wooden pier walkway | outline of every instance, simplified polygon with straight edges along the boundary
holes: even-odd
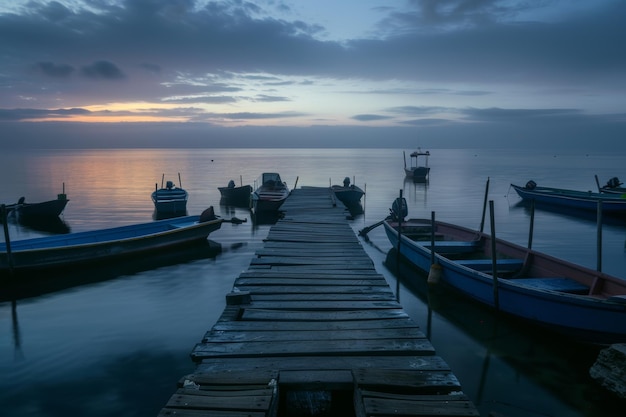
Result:
[[[227,305],[219,319],[192,351],[191,357],[197,364],[195,372],[180,379],[178,388],[158,416],[254,416],[479,416],[476,408],[463,393],[459,382],[443,359],[437,356],[433,347],[418,326],[405,312],[382,275],[378,273],[346,219],[346,213],[341,203],[335,204],[328,188],[307,187],[294,190],[281,209],[286,215],[271,228],[262,249],[258,250],[248,269],[235,280],[232,293],[226,295]]]

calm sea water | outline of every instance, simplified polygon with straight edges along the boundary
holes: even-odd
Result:
[[[64,190],[70,200],[59,228],[80,231],[151,221],[154,215],[150,194],[163,177],[179,182],[190,192],[189,214],[197,214],[212,204],[220,216],[249,219],[241,225],[227,224],[209,236],[215,248],[115,265],[100,270],[79,272],[73,279],[90,283],[11,302],[0,302],[0,408],[3,416],[155,416],[174,392],[177,380],[195,368],[188,354],[220,316],[235,279],[248,265],[271,226],[252,222],[247,209],[221,206],[218,188],[231,180],[251,184],[264,171],[278,171],[290,187],[339,185],[346,175],[365,190],[364,213],[351,221],[355,232],[384,218],[401,189],[408,201],[410,217],[430,217],[433,210],[438,219],[478,229],[481,222],[486,183],[489,178],[489,199],[494,201],[497,236],[527,245],[530,214],[509,187],[510,183],[524,184],[531,178],[540,185],[596,190],[595,174],[603,185],[610,177],[624,175],[624,155],[609,153],[540,153],[530,150],[431,150],[431,180],[426,185],[404,181],[402,149],[347,150],[289,149],[195,149],[191,150],[87,150],[4,152],[0,156],[0,203],[16,202],[23,195],[30,203],[52,199]],[[438,352],[447,362],[483,415],[496,411],[509,416],[616,416],[615,407],[622,405],[593,384],[587,373],[598,349],[584,347],[508,320],[497,319],[490,312],[451,294],[424,295],[419,274],[406,265],[396,266],[394,253],[381,228],[375,228],[361,242],[410,315],[424,328]],[[560,257],[626,278],[626,221],[608,218],[602,228],[602,256],[598,260],[596,219],[536,210],[533,247]],[[50,233],[9,223],[12,240]]]

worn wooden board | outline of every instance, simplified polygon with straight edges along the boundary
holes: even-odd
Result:
[[[282,331],[238,331],[218,330],[214,329],[206,334],[202,342],[208,344],[214,343],[235,342],[247,342],[252,343],[277,341],[310,341],[314,342],[331,340],[336,341],[342,340],[377,339],[424,339],[427,337],[416,327],[411,328],[358,329],[328,331],[330,330]]]
[[[265,358],[261,361],[257,358],[208,358],[203,360],[197,365],[196,372],[207,373],[225,371],[244,371],[255,372],[259,370],[276,369],[281,371],[288,370],[304,370],[308,369],[331,370],[374,368],[387,369],[410,369],[428,371],[450,371],[449,365],[439,356],[427,355],[397,355],[390,353],[386,355],[382,353],[378,355],[331,355],[320,357],[296,356],[290,357],[271,357]]]
[[[404,316],[379,319],[319,321],[276,321],[272,320],[260,321],[220,320],[208,331],[239,332],[287,331],[324,331],[328,332],[348,330],[372,330],[392,328],[397,329],[412,328],[419,329],[419,327],[409,316]]]

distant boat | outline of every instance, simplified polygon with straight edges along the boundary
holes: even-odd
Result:
[[[185,213],[187,208],[188,192],[181,187],[180,173],[178,174],[180,187],[176,187],[174,183],[168,180],[163,187],[164,174],[163,173],[161,187],[159,190],[158,185],[155,185],[155,191],[150,195],[154,204],[156,212],[160,215],[167,214]]]
[[[430,169],[428,166],[428,157],[430,156],[430,152],[428,151],[423,152],[419,147],[418,150],[411,153],[410,156],[410,165],[411,166],[407,167],[406,159],[406,155],[404,153],[404,164],[405,176],[414,180],[415,181],[426,181],[429,175]],[[425,159],[425,165],[419,165],[419,157],[423,156]]]
[[[399,222],[400,216],[390,216],[383,223],[389,240],[409,262],[429,274],[429,280],[438,281],[481,303],[503,312],[583,341],[606,344],[626,342],[626,280],[593,270],[499,239],[493,239],[490,235],[452,224],[426,219],[411,219]],[[496,279],[491,271],[496,271]]]
[[[268,172],[262,174],[260,178],[257,180],[258,188],[253,192],[251,197],[252,203],[252,208],[255,213],[268,212],[275,212],[280,208],[289,195],[290,192],[286,183],[284,183],[278,173]]]
[[[221,196],[220,204],[244,207],[250,207],[250,203],[251,195],[253,189],[251,185],[244,185],[236,186],[234,180],[230,180],[226,187],[217,187],[220,192]],[[240,177],[241,184],[242,182]]]
[[[0,243],[0,272],[17,271],[27,271],[52,268],[63,268],[116,258],[133,256],[161,251],[174,247],[195,242],[205,241],[210,233],[220,228],[223,220],[215,216],[211,207],[200,216],[188,216],[112,228],[19,240]]]
[[[535,182],[531,180],[523,187],[513,184],[510,185],[522,199],[530,201],[534,200],[536,203],[568,208],[585,210],[598,212],[598,203],[602,202],[602,211],[606,213],[621,214],[626,212],[626,199],[620,195],[587,191],[580,191],[557,188],[537,186]]]
[[[35,203],[29,203],[25,201],[25,197],[21,197],[17,203],[5,205],[7,215],[14,215],[19,221],[34,222],[42,221],[44,222],[56,218],[62,214],[66,206],[69,201],[65,192],[65,188],[63,183],[63,193],[56,195],[58,199]]]
[[[339,185],[332,185],[331,188],[337,198],[341,201],[347,206],[352,205],[359,203],[362,197],[365,193],[361,188],[355,185],[349,183],[351,182],[349,177],[345,177],[343,181],[343,186]]]

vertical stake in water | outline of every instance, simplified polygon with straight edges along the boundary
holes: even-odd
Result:
[[[597,205],[597,271],[602,272],[602,201],[603,200],[599,199]]]
[[[436,223],[435,220],[435,213],[433,210],[431,213],[431,265],[427,279],[427,284],[437,284],[439,281],[442,274],[442,266],[436,263],[435,240]]]
[[[493,278],[493,290],[494,306],[498,311],[499,309],[498,278],[497,276],[496,255],[496,240],[494,212],[494,204],[493,200],[489,200],[490,212],[491,239],[492,272]]]
[[[395,205],[397,210],[396,215],[398,222],[398,233],[397,256],[396,265],[399,273],[400,270],[400,251],[402,231],[402,224],[404,220],[403,211],[404,207],[403,206],[403,194],[401,188],[399,192],[398,204]],[[396,279],[396,299],[399,303],[399,279]]]
[[[530,251],[532,249],[532,245],[534,229],[534,225],[535,205],[535,199],[531,199],[531,209],[530,224],[529,231],[528,244],[527,246]]]
[[[488,176],[485,190],[483,206],[482,217],[480,227],[480,233],[482,233],[484,229],[484,225],[486,209],[487,201],[488,197],[489,185],[490,180]]]
[[[8,264],[10,273],[13,274],[13,262],[11,248],[10,237],[9,235],[7,213],[5,204],[2,204],[0,209],[1,211],[1,217],[3,224],[4,233],[6,250]]]

